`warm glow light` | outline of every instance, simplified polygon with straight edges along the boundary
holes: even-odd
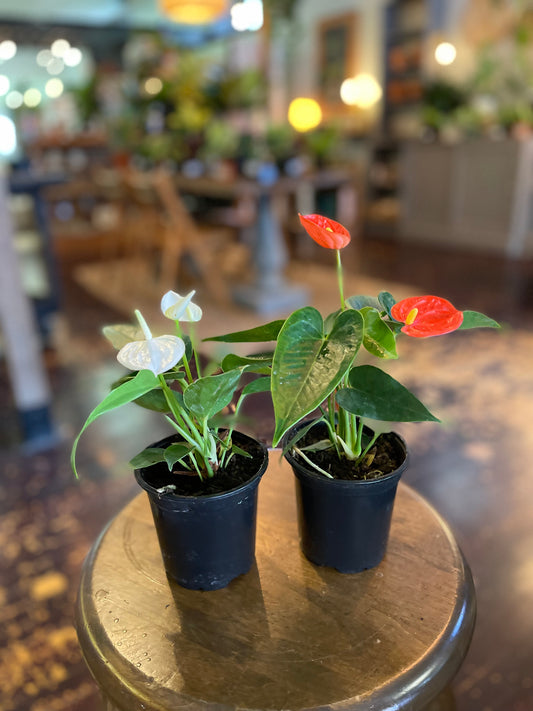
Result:
[[[37,106],[41,103],[42,96],[40,91],[35,88],[31,88],[26,90],[23,97],[24,104],[29,108],[33,108]]]
[[[149,77],[144,83],[144,89],[147,94],[154,95],[158,94],[161,90],[163,86],[161,79],[157,77]]]
[[[159,0],[159,5],[162,12],[174,22],[186,24],[205,24],[213,21],[222,15],[227,10],[227,0]]]
[[[60,78],[52,78],[46,82],[45,88],[45,92],[48,97],[53,98],[57,98],[62,95],[64,89],[64,85]]]
[[[0,96],[4,96],[9,90],[10,86],[10,81],[8,77],[4,75],[0,75]]]
[[[349,78],[344,81],[341,86],[340,93],[341,98],[344,103],[351,106],[357,106],[361,108],[369,108],[378,102],[382,95],[382,89],[374,77],[368,74],[361,73],[355,77]]]
[[[438,64],[445,66],[452,64],[454,62],[457,53],[454,45],[448,42],[442,42],[438,44],[435,50],[435,58]]]
[[[54,41],[51,46],[51,51],[52,55],[59,58],[63,58],[65,54],[70,48],[70,43],[65,39],[60,38]]]
[[[261,0],[244,0],[234,4],[231,9],[231,23],[233,28],[237,31],[258,31],[263,25],[263,5]]]
[[[83,56],[81,50],[75,47],[69,47],[65,53],[62,58],[65,65],[70,67],[74,67],[80,64],[82,60]]]
[[[16,130],[14,122],[8,117],[4,115],[0,115],[0,155],[7,156],[11,155],[15,150],[17,146]]]
[[[17,109],[21,107],[23,103],[23,97],[21,93],[17,91],[12,91],[7,94],[5,101],[8,108],[13,109]]]
[[[5,40],[0,43],[0,60],[8,60],[14,57],[17,51],[17,46],[15,42],[11,40]]]
[[[318,126],[322,119],[322,111],[319,105],[314,99],[302,97],[299,97],[290,102],[288,113],[288,118],[289,122],[297,131],[302,132],[308,131]]]

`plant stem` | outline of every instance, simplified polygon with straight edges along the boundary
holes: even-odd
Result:
[[[343,272],[341,258],[340,250],[338,248],[336,251],[337,273],[337,277],[339,289],[341,305],[341,309],[345,310],[346,306],[345,304],[343,284]]]
[[[330,426],[332,431],[335,431],[335,390],[330,396],[328,400],[328,414]]]
[[[240,407],[246,396],[242,392],[235,406],[232,420],[235,420],[239,412]],[[223,466],[226,460],[226,456],[229,448],[225,448],[222,453],[220,462],[220,466]],[[230,425],[228,429],[227,441],[231,442],[232,435],[234,430],[234,426]]]
[[[202,448],[203,443],[200,435],[192,422],[185,412],[181,413],[177,407],[171,390],[165,380],[163,375],[158,376],[160,382],[168,405],[175,420],[175,422],[168,418],[174,425],[183,438],[193,446],[197,450]]]
[[[201,366],[199,356],[195,344],[196,336],[194,327],[191,323],[190,328],[190,335],[193,352],[194,357],[196,366],[197,376],[199,379],[201,376]]]
[[[361,461],[366,455],[375,443],[378,438],[380,433],[374,433],[374,435],[367,446],[357,459],[357,463]]]
[[[358,455],[360,455],[362,446],[362,442],[363,428],[364,427],[362,418],[360,418],[357,433],[357,448],[356,450]]]
[[[349,439],[349,445],[352,452],[357,456],[359,456],[361,447],[359,435],[359,431],[357,425],[357,416],[350,413],[349,416],[350,424],[349,428],[350,432]]]
[[[193,378],[187,358],[185,353],[182,360],[186,373],[189,384],[193,382]],[[175,321],[177,335],[181,338],[183,335],[183,331],[180,324],[178,320]],[[194,352],[194,347],[193,350]]]
[[[335,478],[327,472],[316,464],[306,456],[302,450],[294,446],[294,450],[306,461],[306,463],[310,466],[315,469],[322,474],[331,479]]]

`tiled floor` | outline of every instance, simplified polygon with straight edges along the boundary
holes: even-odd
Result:
[[[461,332],[443,339],[401,341],[401,359],[390,366],[397,377],[414,388],[443,421],[443,425],[404,425],[401,429],[411,448],[411,465],[405,479],[425,495],[449,521],[473,570],[478,596],[478,620],[472,647],[454,684],[458,711],[533,711],[533,529],[531,511],[533,496],[533,433],[530,422],[533,411],[533,265],[473,255],[424,250],[419,247],[400,248],[395,242],[365,240],[350,266],[353,276],[413,285],[413,290],[437,293],[450,298],[459,307],[482,310],[506,324],[502,331]],[[132,408],[127,417],[103,419],[87,432],[79,454],[82,478],[75,482],[67,462],[71,441],[82,420],[120,368],[97,333],[102,325],[125,318],[86,293],[69,279],[70,269],[65,269],[64,297],[58,349],[46,352],[47,367],[54,395],[53,410],[61,440],[53,450],[28,456],[23,453],[4,362],[0,361],[0,449],[2,453],[0,489],[0,711],[99,711],[99,696],[80,656],[73,627],[73,608],[82,559],[104,524],[138,490],[125,463],[131,454],[131,438],[158,433],[159,420]],[[258,433],[268,440],[270,424],[267,410],[254,420]],[[230,312],[220,331],[233,328]]]

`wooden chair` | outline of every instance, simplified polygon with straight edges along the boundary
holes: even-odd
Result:
[[[237,273],[241,278],[249,253],[236,239],[237,230],[231,228],[200,225],[191,214],[175,187],[172,175],[162,168],[147,172],[128,169],[121,173],[120,199],[122,203],[119,230],[121,234],[121,242],[115,259],[103,254],[100,264],[85,264],[77,270],[77,278],[92,290],[96,288],[106,295],[107,300],[129,311],[136,305],[140,307],[157,303],[165,291],[172,289],[181,293],[194,288],[209,297],[218,304],[229,304],[231,279]]]
[[[228,227],[206,226],[200,225],[190,213],[174,185],[171,174],[166,170],[161,168],[154,171],[149,178],[164,210],[164,229],[162,235],[160,277],[161,282],[165,284],[177,284],[186,267],[199,285],[205,287],[214,299],[229,301],[229,279],[237,261],[242,262],[243,253],[236,248],[235,231]]]

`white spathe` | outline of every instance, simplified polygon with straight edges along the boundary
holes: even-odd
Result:
[[[117,353],[117,360],[123,365],[133,371],[150,370],[156,375],[162,374],[177,364],[185,354],[185,344],[178,336],[166,335],[145,340],[128,343]]]
[[[161,303],[161,310],[164,316],[175,321],[192,322],[198,322],[202,317],[202,309],[191,301],[196,292],[192,290],[187,295],[183,296],[173,291],[166,292],[162,298]]]
[[[135,314],[146,339],[130,342],[123,346],[117,355],[117,360],[123,365],[133,371],[150,370],[156,375],[162,374],[177,364],[185,354],[185,342],[180,338],[173,335],[162,335],[154,338],[140,311],[136,309]]]
[[[102,332],[106,339],[118,350],[122,348],[127,344],[136,341],[142,340],[143,332],[139,326],[128,324],[118,324],[103,327]]]

